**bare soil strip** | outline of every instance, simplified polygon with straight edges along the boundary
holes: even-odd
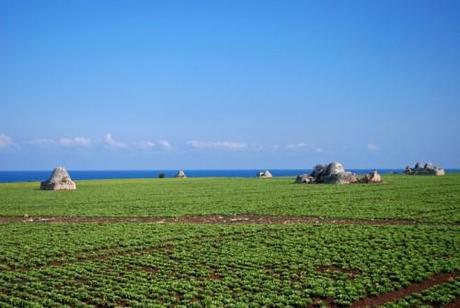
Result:
[[[457,298],[452,302],[446,305],[445,307],[448,308],[456,308],[460,307],[460,297]]]
[[[369,297],[365,298],[353,303],[351,307],[373,307],[381,305],[401,299],[411,295],[414,293],[418,293],[440,284],[454,281],[458,275],[451,273],[440,273],[436,275],[431,277],[430,277],[419,283],[415,283],[405,288],[393,291],[383,294],[377,296]]]
[[[188,215],[177,217],[158,217],[152,216],[148,217],[134,216],[129,217],[85,216],[0,216],[0,224],[15,223],[64,224],[94,223],[99,224],[124,223],[180,223],[203,224],[325,224],[348,225],[352,224],[361,225],[408,225],[423,224],[436,225],[435,223],[423,222],[418,222],[413,220],[397,219],[362,219],[340,218],[315,217],[309,216],[279,216],[265,215],[243,214],[237,215]],[[450,225],[460,225],[458,224],[447,224]]]

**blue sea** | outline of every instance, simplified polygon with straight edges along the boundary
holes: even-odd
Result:
[[[167,178],[174,177],[178,170],[120,170],[100,171],[78,170],[69,170],[70,175],[73,180],[115,179],[146,178],[158,178],[160,173],[164,173]],[[188,177],[202,178],[203,177],[239,177],[246,178],[255,177],[259,169],[244,169],[242,170],[184,170]],[[46,180],[51,175],[51,170],[46,171],[0,171],[0,182],[25,182]],[[273,176],[295,176],[312,171],[308,169],[269,169]],[[378,169],[380,173],[385,174],[397,172],[398,173],[402,172],[402,169]],[[358,174],[362,174],[372,171],[369,169],[351,169],[349,170]]]

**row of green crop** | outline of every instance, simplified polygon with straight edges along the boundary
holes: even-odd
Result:
[[[460,222],[460,174],[451,174],[444,177],[419,177],[396,175],[384,175],[385,184],[375,185],[302,185],[294,184],[292,179],[283,178],[266,180],[248,179],[189,179],[180,181],[172,179],[164,181],[156,179],[135,180],[79,181],[77,191],[65,192],[39,191],[36,183],[0,184],[0,215],[50,215],[117,216],[175,216],[189,214],[229,214],[246,213],[280,215],[304,215],[357,218],[399,218],[438,222]]]
[[[10,224],[1,228],[0,250],[6,252],[4,269],[0,274],[0,303],[16,306],[31,303],[48,306],[70,305],[139,306],[157,305],[216,306],[258,306],[276,303],[281,306],[309,305],[319,298],[333,298],[337,304],[348,305],[361,298],[379,294],[402,288],[440,272],[460,272],[460,230],[454,227],[436,228],[411,226],[403,227],[340,226],[328,225],[251,226],[175,225],[50,225],[31,226]],[[27,256],[36,256],[42,261],[27,263]],[[27,254],[21,251],[23,242],[27,244]],[[110,253],[97,253],[108,248]],[[458,293],[458,285],[453,285],[454,290]],[[46,234],[55,240],[49,242]],[[83,238],[86,244],[79,245]],[[14,257],[15,252],[22,257]]]

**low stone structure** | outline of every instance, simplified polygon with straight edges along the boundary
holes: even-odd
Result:
[[[373,171],[365,175],[361,178],[359,180],[360,183],[381,183],[382,181],[380,174],[376,170]]]
[[[315,181],[315,178],[307,174],[304,174],[297,176],[295,182],[299,184],[308,184]]]
[[[183,170],[179,170],[175,177],[178,178],[187,178],[187,177],[184,171]]]
[[[316,183],[335,184],[367,183],[378,183],[382,182],[381,176],[376,170],[368,174],[361,178],[358,178],[355,174],[351,172],[347,172],[342,164],[338,162],[331,162],[330,164],[324,165],[319,164],[314,167],[310,175],[306,174],[301,175],[297,176],[295,182],[301,184],[303,183],[308,184]]]
[[[271,178],[273,177],[271,173],[269,172],[271,171],[265,170],[263,171],[258,172],[256,176],[260,178]]]
[[[41,182],[40,189],[45,190],[75,190],[76,188],[76,183],[71,180],[70,176],[67,171],[64,167],[58,167],[53,170],[53,171],[49,179],[46,181]]]
[[[305,174],[301,175],[296,178],[296,183],[304,183],[308,184],[315,183],[340,184],[345,184],[354,183],[358,181],[355,174],[350,172],[346,172],[342,164],[338,162],[331,162],[330,164],[324,165],[319,164],[315,166],[313,170],[310,175]]]
[[[404,173],[404,174],[411,175],[429,175],[440,176],[445,175],[445,171],[442,167],[436,166],[431,163],[427,163],[423,165],[420,163],[418,161],[412,169],[410,166],[406,166]]]

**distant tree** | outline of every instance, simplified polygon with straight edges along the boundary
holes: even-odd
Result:
[[[160,173],[158,177],[159,178],[165,178],[166,177],[164,173]]]

